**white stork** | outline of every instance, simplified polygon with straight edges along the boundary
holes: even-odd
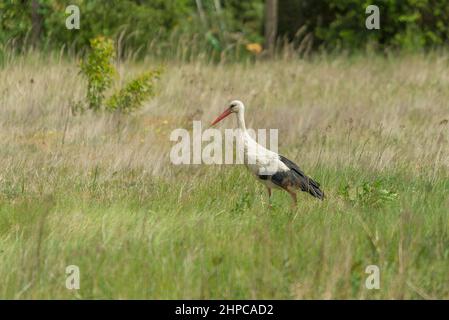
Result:
[[[300,168],[293,162],[281,155],[267,149],[254,140],[247,131],[244,118],[244,105],[240,100],[235,100],[230,103],[228,108],[210,125],[213,126],[232,113],[236,113],[238,126],[240,130],[237,139],[240,139],[240,144],[243,148],[244,158],[244,163],[253,174],[267,187],[269,199],[270,200],[272,187],[285,190],[291,195],[293,202],[293,207],[295,207],[297,202],[296,191],[300,190],[308,193],[321,200],[324,198],[324,193],[319,187],[319,183],[306,176]]]

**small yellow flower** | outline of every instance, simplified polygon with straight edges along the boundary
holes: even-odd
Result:
[[[250,52],[256,55],[262,52],[263,48],[262,47],[259,43],[250,43],[246,45],[246,49]]]

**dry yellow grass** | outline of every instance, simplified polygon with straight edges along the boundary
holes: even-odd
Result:
[[[247,65],[224,65],[214,66],[201,64],[169,65],[159,88],[159,95],[134,117],[89,114],[76,117],[71,117],[70,106],[72,102],[83,98],[85,86],[75,64],[64,61],[48,61],[41,64],[37,58],[15,60],[0,71],[2,144],[19,148],[34,147],[41,151],[28,156],[39,158],[57,152],[61,161],[89,168],[108,163],[109,168],[143,166],[151,172],[169,164],[162,160],[171,146],[168,137],[172,129],[179,127],[191,128],[191,120],[203,120],[206,126],[224,107],[229,99],[238,98],[246,103],[249,126],[256,128],[279,128],[280,148],[294,154],[299,162],[314,163],[319,161],[327,166],[338,166],[343,163],[362,167],[390,168],[396,164],[405,165],[411,172],[418,173],[425,167],[434,172],[448,167],[448,111],[449,89],[448,62],[445,56],[426,57],[417,55],[387,60],[378,57],[357,59],[351,62],[343,58],[328,58],[314,63],[301,60],[256,63]],[[124,75],[150,66],[142,64],[129,66],[125,64],[120,67]],[[234,122],[228,121],[225,127],[234,126]]]

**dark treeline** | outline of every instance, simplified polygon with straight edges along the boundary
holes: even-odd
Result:
[[[214,53],[218,56],[239,52],[243,55],[259,52],[257,45],[268,47],[271,40],[279,44],[289,43],[293,49],[306,46],[311,50],[363,50],[368,46],[377,50],[388,48],[415,50],[446,45],[449,38],[449,0],[381,0],[375,1],[351,0],[143,0],[1,0],[0,5],[0,40],[3,47],[21,48],[36,47],[43,49],[60,49],[63,45],[66,49],[76,51],[86,48],[90,39],[98,35],[108,36],[116,39],[122,53],[131,52],[169,56],[174,54],[183,56]],[[367,16],[364,9],[371,4],[376,4],[380,10],[380,30],[366,30],[365,23]],[[78,5],[81,14],[79,30],[68,30],[65,26],[65,21],[68,16],[64,9],[71,4]]]

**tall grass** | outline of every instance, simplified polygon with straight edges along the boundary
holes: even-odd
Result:
[[[449,65],[445,54],[411,55],[398,57],[362,56],[356,58],[324,56],[306,60],[287,58],[243,64],[168,63],[160,84],[159,95],[135,115],[84,114],[72,116],[71,105],[85,96],[86,85],[80,76],[75,62],[62,58],[31,54],[21,57],[10,56],[0,73],[0,296],[6,298],[374,298],[449,298],[449,175],[449,139],[448,135]],[[169,160],[170,132],[179,127],[190,129],[194,120],[203,120],[205,126],[223,109],[227,101],[236,98],[246,102],[248,127],[257,128],[279,128],[280,152],[295,161],[309,174],[321,183],[328,197],[323,203],[301,193],[298,209],[291,210],[288,193],[274,192],[274,209],[268,208],[264,189],[241,166],[172,166]],[[381,188],[396,193],[398,197],[386,202],[354,201],[341,190],[376,185],[378,180]],[[72,264],[80,266],[81,289],[73,292],[65,288],[65,267]],[[372,264],[379,265],[381,278],[379,291],[365,288],[365,267]],[[118,67],[125,79],[151,66],[149,61],[137,63],[124,61]],[[227,120],[222,127],[235,127],[235,121]]]

